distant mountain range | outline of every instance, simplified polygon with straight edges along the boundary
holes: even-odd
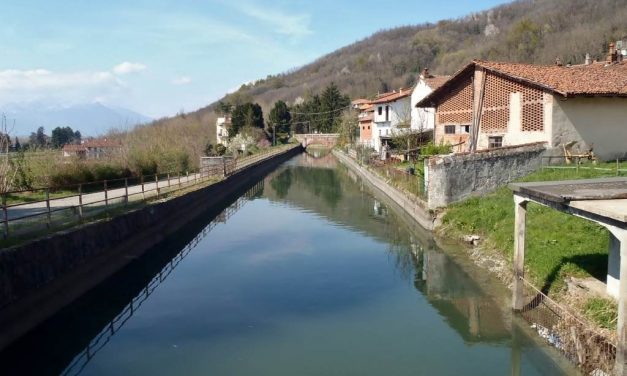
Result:
[[[151,122],[153,119],[128,109],[104,105],[98,102],[93,103],[79,104],[68,106],[52,105],[39,102],[31,102],[29,103],[13,103],[0,106],[0,112],[6,116],[9,133],[13,136],[26,136],[35,131],[41,126],[45,127],[45,132],[49,135],[52,130],[58,126],[64,127],[68,126],[75,130],[79,130],[83,136],[96,136],[104,134],[113,128],[125,129],[137,124]]]

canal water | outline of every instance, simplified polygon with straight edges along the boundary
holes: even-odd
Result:
[[[500,285],[472,266],[461,253],[439,249],[429,234],[404,218],[400,210],[377,195],[330,155],[315,156],[304,154],[288,161],[225,208],[196,221],[123,269],[0,354],[0,375],[441,375],[554,375],[575,373],[558,355],[535,340],[525,325],[509,315]]]

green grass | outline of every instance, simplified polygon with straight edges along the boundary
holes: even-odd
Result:
[[[615,330],[617,322],[618,308],[617,303],[609,299],[597,298],[590,298],[585,302],[583,309],[585,316],[600,327],[611,330]]]
[[[592,277],[603,280],[607,270],[607,253],[609,237],[606,229],[592,222],[556,211],[531,202],[528,207],[525,265],[531,280],[545,292],[559,292],[564,286],[564,280],[567,276]],[[487,248],[498,252],[511,262],[513,249],[514,221],[514,212],[513,193],[507,188],[502,188],[488,196],[471,198],[459,203],[450,205],[443,219],[443,231],[447,231],[449,235],[478,234],[485,240]],[[599,170],[562,170],[544,169],[526,177],[520,181],[570,180],[615,175]]]

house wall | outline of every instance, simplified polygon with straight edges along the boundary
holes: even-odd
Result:
[[[470,76],[452,90],[439,104],[436,108],[434,139],[436,143],[449,143],[453,145],[461,143],[467,143],[469,134],[462,132],[462,126],[472,124],[473,93],[472,80]],[[455,134],[445,134],[445,125],[450,125],[455,126]],[[457,147],[454,151],[459,152],[465,149],[466,144]]]
[[[363,122],[359,122],[360,132],[360,143],[365,144],[371,144],[372,140],[372,125],[373,127],[372,121],[365,121]]]
[[[410,96],[395,101],[381,104],[376,104],[374,107],[374,118],[372,132],[373,147],[379,152],[382,144],[379,136],[392,135],[393,131],[399,124],[411,122],[411,117]],[[389,114],[388,121],[385,120],[385,106],[389,106]],[[382,107],[382,114],[378,115],[378,107]]]
[[[479,109],[481,94],[483,90],[483,99],[479,132],[477,142],[477,150],[489,149],[491,137],[502,137],[502,146],[521,145],[536,142],[550,142],[552,130],[553,96],[533,87],[527,86],[489,72],[485,73],[480,68],[474,72],[474,77],[470,76],[455,87],[448,96],[441,101],[437,108],[435,138],[436,142],[455,144],[465,142],[462,149],[467,151],[470,135],[465,133],[463,126],[472,124],[474,115]],[[455,134],[445,134],[446,125],[455,127]],[[484,73],[486,87],[482,87]],[[460,146],[453,151],[462,151]]]
[[[604,160],[612,160],[616,158],[627,158],[627,98],[580,97],[563,100],[559,98],[553,99],[552,114],[553,129],[551,143],[554,147],[572,141],[579,141],[572,149],[578,152],[586,152],[593,143],[595,155]]]
[[[411,94],[411,128],[416,130],[425,129],[433,129],[435,125],[435,108],[417,108],[416,104],[433,91],[432,90],[421,77]]]

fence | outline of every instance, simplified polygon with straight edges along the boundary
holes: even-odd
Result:
[[[599,164],[595,162],[586,163],[586,166],[581,162],[589,160],[584,157],[580,157],[576,156],[570,157],[573,161],[572,164],[567,164],[553,165],[553,159],[566,160],[566,156],[544,156],[542,159],[542,169],[567,170],[574,170],[578,173],[581,171],[591,171],[600,174],[613,175],[618,176],[627,174],[627,169],[621,165],[625,163],[617,158],[615,161]]]
[[[523,278],[520,279],[524,282],[524,292],[529,302],[521,310],[522,317],[531,324],[532,328],[536,330],[540,337],[557,349],[587,374],[597,375],[604,374],[612,374],[616,357],[616,345],[607,333],[603,333],[587,324],[575,315],[547,296]]]
[[[53,226],[63,228],[82,222],[87,218],[110,213],[115,210],[124,210],[131,204],[140,204],[149,199],[159,199],[168,194],[198,185],[227,177],[240,170],[263,161],[297,146],[298,145],[284,145],[280,147],[265,149],[260,153],[240,158],[220,157],[221,164],[202,165],[198,171],[161,173],[128,178],[104,180],[52,188],[46,187],[27,190],[18,190],[2,193],[1,198],[2,218],[1,222],[4,239],[14,236],[25,235],[38,231],[50,230]]]

